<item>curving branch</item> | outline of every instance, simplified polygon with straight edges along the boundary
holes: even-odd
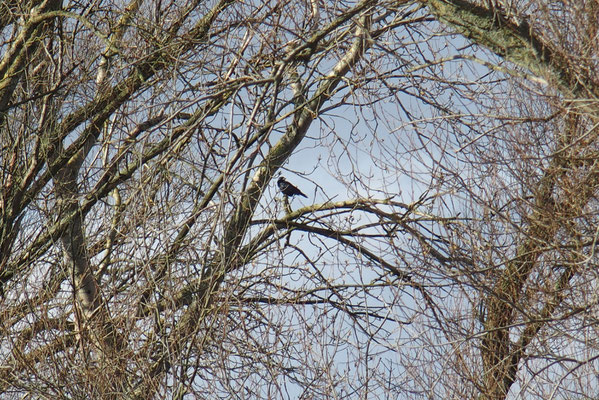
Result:
[[[591,76],[579,77],[564,55],[554,49],[552,45],[537,35],[532,26],[526,20],[516,21],[499,8],[487,8],[466,0],[423,0],[431,12],[438,20],[479,45],[487,48],[506,60],[522,67],[558,88],[567,98],[575,98],[587,95],[590,90],[596,97],[599,93],[598,85],[584,84],[582,82],[592,82]]]

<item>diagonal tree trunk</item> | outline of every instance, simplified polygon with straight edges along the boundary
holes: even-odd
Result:
[[[484,324],[486,332],[482,340],[481,352],[484,370],[483,382],[484,390],[480,398],[497,400],[506,398],[516,378],[519,364],[526,355],[526,347],[544,325],[538,322],[528,322],[524,331],[516,342],[512,342],[510,327],[517,323],[519,304],[526,296],[524,288],[533,271],[539,267],[539,259],[555,239],[559,229],[592,199],[599,187],[597,180],[597,165],[593,165],[582,186],[588,188],[583,192],[567,193],[558,199],[554,198],[554,190],[558,187],[561,174],[575,173],[580,166],[567,161],[562,153],[565,148],[574,159],[578,151],[597,139],[597,128],[593,130],[582,144],[573,140],[575,127],[569,126],[556,147],[556,152],[536,187],[531,214],[523,219],[525,224],[522,228],[524,238],[512,260],[508,262],[486,300],[487,316]],[[535,76],[560,90],[564,97],[578,100],[580,105],[596,122],[599,118],[596,106],[586,100],[596,96],[597,85],[582,86],[579,82],[592,82],[591,76],[578,76],[579,72],[558,52],[554,51],[551,45],[535,35],[531,26],[525,21],[515,22],[503,10],[496,8],[485,8],[464,0],[427,0],[427,4],[430,10],[439,20],[479,45],[487,48],[505,59],[529,71]],[[551,303],[547,304],[542,313],[546,319],[563,298],[558,290]],[[560,279],[559,288],[564,289],[573,274],[572,269],[567,269]]]

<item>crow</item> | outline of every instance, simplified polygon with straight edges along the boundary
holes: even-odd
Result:
[[[280,177],[277,182],[277,184],[281,192],[286,196],[290,196],[299,195],[307,198],[307,196],[303,193],[295,186],[288,182],[284,177]]]

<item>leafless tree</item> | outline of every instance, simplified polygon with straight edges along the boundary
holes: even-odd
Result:
[[[596,244],[599,237],[599,2],[592,0],[578,2],[430,0],[294,1],[110,1],[8,0],[0,4],[0,290],[0,389],[3,398],[389,398],[597,398],[599,363]],[[308,195],[308,199],[289,199],[277,190],[275,181],[282,173]]]

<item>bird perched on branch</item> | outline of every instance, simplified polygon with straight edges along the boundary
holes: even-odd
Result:
[[[286,196],[290,196],[299,195],[307,198],[307,196],[303,193],[295,186],[288,182],[284,177],[280,177],[277,182],[277,184],[281,192]]]

